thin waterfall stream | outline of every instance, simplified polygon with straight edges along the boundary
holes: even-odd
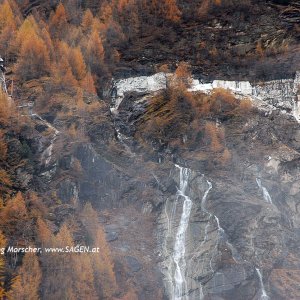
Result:
[[[170,274],[169,280],[172,281],[171,300],[189,300],[188,291],[188,281],[186,277],[188,270],[186,258],[186,233],[188,228],[193,205],[193,201],[187,194],[187,189],[189,184],[189,180],[192,172],[190,169],[175,165],[179,170],[180,181],[177,193],[177,199],[173,207],[173,210],[178,206],[180,199],[183,199],[182,210],[179,223],[176,232],[174,233],[175,239],[174,245],[172,249],[172,265],[174,266],[173,270]],[[219,218],[215,215],[207,210],[206,205],[207,197],[213,186],[209,180],[206,180],[207,187],[201,200],[200,207],[203,212],[209,216],[208,221],[205,227],[204,238],[198,247],[202,247],[209,239],[209,235],[208,228],[211,226],[215,226],[217,233],[217,239],[209,260],[209,266],[212,273],[215,273],[214,260],[216,253],[221,242],[227,245],[231,250],[234,261],[236,261],[240,259],[233,246],[228,240],[226,233],[220,224]],[[166,214],[168,221],[168,233],[171,234],[172,220],[175,214],[174,210],[171,215]],[[205,298],[205,288],[200,281],[199,294],[200,300]]]
[[[261,289],[261,293],[260,300],[266,300],[270,299],[266,292],[264,285],[263,280],[262,274],[259,268],[256,268],[256,271],[258,275],[260,282]]]
[[[262,184],[261,179],[257,178],[256,177],[256,182],[260,190],[262,191],[264,200],[268,203],[273,204],[272,199],[268,191]]]
[[[188,183],[190,172],[189,168],[184,168],[177,165],[176,166],[180,171],[180,185],[178,191],[178,197],[183,197],[184,199],[181,218],[176,235],[173,256],[173,260],[175,265],[174,282],[172,297],[173,300],[180,300],[187,299],[185,295],[187,287],[186,286],[185,272],[186,272],[185,250],[186,231],[188,227],[189,221],[190,216],[193,203],[191,199],[186,195],[186,190]]]

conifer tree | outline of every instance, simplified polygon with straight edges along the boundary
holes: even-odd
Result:
[[[24,198],[21,192],[18,192],[14,198],[9,201],[5,207],[4,212],[3,210],[5,217],[6,215],[6,220],[13,219],[24,219],[27,215],[28,214]]]
[[[104,59],[104,49],[101,38],[100,37],[98,33],[94,29],[89,38],[88,44],[86,50],[86,61],[89,68],[91,69],[92,73],[96,73],[99,72],[99,68],[102,64]]]
[[[57,7],[54,14],[51,17],[49,26],[52,37],[56,39],[63,39],[65,36],[67,28],[68,23],[67,19],[67,15],[63,4],[61,2]]]
[[[111,297],[116,289],[116,282],[115,275],[113,269],[113,263],[111,257],[110,250],[105,238],[105,234],[103,229],[99,223],[96,211],[92,207],[90,203],[87,203],[84,208],[82,214],[81,219],[87,231],[89,237],[95,247],[99,247],[100,251],[99,255],[95,256],[96,255],[91,256],[93,269],[94,269],[95,281],[95,287],[98,294],[102,291],[105,297]]]
[[[51,245],[52,241],[52,234],[47,225],[41,218],[38,218],[37,221],[37,233],[38,239],[40,243],[43,247],[48,247]]]
[[[87,72],[85,76],[81,82],[81,86],[85,91],[90,93],[92,94],[96,94],[96,90],[94,80],[90,72]]]
[[[181,13],[177,5],[176,0],[166,0],[162,1],[162,14],[165,19],[170,21],[176,23],[180,21]]]
[[[9,54],[8,49],[11,42],[14,39],[15,33],[17,26],[16,24],[14,15],[10,5],[8,1],[6,0],[0,5],[0,38],[1,42],[0,46],[0,50],[3,56],[7,59],[9,58]]]
[[[50,74],[50,59],[48,50],[44,41],[35,34],[34,33],[26,39],[23,43],[21,49],[15,69],[15,71],[19,79],[24,80],[30,80],[35,78],[39,78],[42,76]]]
[[[11,289],[9,293],[9,299],[18,300],[40,300],[39,291],[42,275],[42,273],[39,264],[38,257],[33,253],[26,253],[22,261],[22,266],[18,269],[18,274],[14,281]]]
[[[15,21],[14,19],[14,15],[8,0],[5,0],[0,6],[0,33],[8,26],[12,26],[14,30],[16,27]]]
[[[7,157],[7,145],[5,141],[5,131],[1,129],[0,132],[0,161],[5,161]]]
[[[89,8],[84,13],[82,20],[81,25],[85,34],[90,32],[92,29],[93,24],[94,20],[94,18],[92,13]]]
[[[69,46],[64,42],[57,42],[56,45],[57,50],[56,53],[56,62],[55,67],[51,70],[53,71],[53,75],[58,85],[59,85],[63,88],[72,86],[76,86],[79,84],[78,83],[74,76],[72,72],[72,69],[70,65],[69,60],[71,50]]]
[[[122,26],[124,34],[125,32],[126,37],[130,39],[134,37],[138,34],[140,26],[140,23],[138,11],[138,7],[135,0],[120,0],[118,3],[117,9],[118,13],[118,21]]]
[[[5,260],[4,255],[1,255],[0,258],[0,300],[5,299],[6,295],[5,286]],[[0,234],[0,246],[1,248],[5,248],[7,242],[5,237],[1,231]]]
[[[79,47],[78,47],[70,50],[69,57],[69,62],[74,76],[78,81],[83,80],[86,74],[86,67],[83,56]]]

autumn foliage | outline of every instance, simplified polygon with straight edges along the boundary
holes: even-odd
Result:
[[[189,64],[182,62],[178,66],[173,75],[168,76],[168,90],[158,94],[151,98],[146,113],[143,118],[136,136],[144,146],[151,141],[155,140],[163,148],[167,145],[175,151],[182,151],[196,148],[201,149],[199,156],[201,159],[213,161],[218,164],[225,166],[231,162],[231,152],[226,146],[226,133],[222,121],[232,118],[243,116],[251,112],[252,108],[252,102],[248,99],[238,99],[228,90],[220,88],[214,90],[208,94],[190,91],[192,80]]]
[[[183,21],[183,8],[180,2],[175,0],[149,1],[128,0],[104,1],[61,1],[44,14],[35,11],[24,15],[22,10],[30,1],[24,1],[2,0],[0,4],[0,53],[10,67],[9,76],[16,81],[18,87],[34,82],[43,93],[43,99],[35,102],[43,108],[53,105],[63,114],[69,113],[76,120],[68,125],[64,133],[74,143],[87,141],[82,120],[100,106],[100,101],[87,107],[84,97],[100,94],[107,80],[118,67],[127,46],[133,41],[144,37],[144,30],[155,24],[154,34],[164,40],[159,31],[162,26],[174,28]],[[54,222],[55,215],[45,203],[53,205],[52,199],[41,200],[38,195],[24,190],[17,192],[14,186],[14,178],[5,163],[8,156],[8,146],[6,139],[14,134],[6,129],[11,123],[19,119],[21,113],[15,115],[10,98],[0,89],[0,194],[0,247],[5,247],[8,239],[21,245],[30,244],[42,247],[73,247],[79,242],[83,245],[101,248],[98,254],[83,253],[71,255],[64,253],[41,253],[37,255],[27,254],[18,258],[18,263],[9,269],[5,257],[0,256],[0,299],[87,299],[113,299],[118,289],[113,258],[97,213],[89,203],[82,207],[76,207],[73,217]],[[231,154],[225,143],[225,129],[217,124],[216,119],[233,117],[251,110],[251,102],[239,100],[227,91],[219,89],[208,95],[191,93],[189,89],[191,84],[191,67],[188,62],[180,62],[168,82],[168,89],[152,98],[140,123],[140,129],[136,136],[139,141],[155,140],[176,152],[180,146],[189,148],[196,145],[205,151],[213,154],[225,165],[230,162]],[[224,5],[224,1],[200,1],[199,8],[208,11],[212,8]],[[137,299],[136,291],[130,290],[122,297],[129,300]],[[71,168],[78,175],[82,170],[78,160],[74,160]],[[169,73],[169,66],[163,65],[161,70]],[[27,119],[26,130],[38,130],[31,128]],[[34,92],[28,99],[35,98]],[[14,169],[18,172],[17,164]]]
[[[42,277],[42,273],[39,262],[38,257],[33,253],[26,253],[23,259],[22,264],[18,271],[18,275],[14,278],[11,290],[8,293],[8,299],[27,299],[38,300],[40,299],[39,292]]]
[[[38,78],[42,76],[49,75],[50,71],[50,59],[48,50],[44,41],[36,35],[34,34],[27,38],[22,44],[21,49],[19,56],[18,62],[16,65],[16,69],[15,71],[18,76],[24,80],[29,80],[34,78]]]

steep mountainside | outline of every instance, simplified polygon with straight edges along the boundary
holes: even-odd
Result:
[[[0,0],[0,54],[4,59],[0,66],[0,254],[0,299],[12,299],[197,300],[277,300],[300,299],[300,214],[300,64],[299,31],[300,7],[298,1],[280,0],[267,1],[235,0],[181,0],[41,1]],[[45,252],[47,247],[82,249],[100,248],[97,253]],[[12,252],[9,246],[41,248],[37,253]]]

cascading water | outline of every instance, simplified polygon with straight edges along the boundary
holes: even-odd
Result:
[[[227,253],[231,253],[234,261],[238,264],[242,261],[234,246],[229,242],[227,234],[221,225],[221,220],[207,208],[207,203],[208,197],[213,187],[212,183],[205,176],[186,168],[176,165],[176,172],[179,172],[180,181],[178,184],[177,196],[174,201],[166,201],[160,224],[163,224],[163,237],[162,252],[163,258],[161,266],[162,271],[165,276],[165,284],[169,300],[204,300],[208,295],[212,295],[222,282],[227,282],[226,275],[221,269],[217,268],[220,257],[223,250]],[[201,201],[195,203],[190,193],[204,189]],[[192,217],[196,215],[201,217],[201,224],[195,223]],[[191,239],[195,235],[201,236],[197,241]],[[204,278],[213,278],[209,283]],[[198,274],[197,278],[194,274]]]
[[[126,151],[130,156],[130,157],[134,157],[135,155],[131,150],[129,146],[127,145],[125,141],[126,141],[127,137],[121,133],[119,129],[116,127],[117,136],[117,140],[121,143]]]
[[[6,83],[5,76],[3,72],[0,72],[0,86],[1,86],[4,93],[8,94]]]
[[[205,192],[202,199],[201,203],[201,207],[202,211],[203,211],[211,215],[206,209],[205,204],[206,206],[206,203],[207,197],[209,193],[212,188],[212,184],[211,182],[207,180],[208,188]]]
[[[45,150],[42,154],[42,160],[44,161],[44,165],[47,166],[50,162],[52,158],[52,155],[54,143],[56,139],[59,132],[56,130],[54,133],[54,134],[51,140],[50,144]]]
[[[273,204],[272,199],[267,189],[262,185],[261,180],[261,179],[256,178],[256,181],[258,186],[261,191],[262,191],[264,200],[268,203]]]
[[[54,133],[49,146],[43,151],[42,156],[42,161],[43,161],[45,166],[48,166],[52,158],[52,155],[54,143],[56,139],[60,132],[53,126],[39,115],[35,113],[31,113],[33,112],[31,110],[30,113],[31,118],[35,118],[39,120],[44,123],[47,127],[54,131]]]
[[[190,170],[176,165],[176,166],[180,171],[180,186],[178,192],[178,197],[183,197],[184,199],[181,217],[176,236],[173,255],[173,259],[175,266],[174,279],[173,277],[174,283],[172,295],[172,300],[180,300],[187,299],[186,294],[187,287],[186,286],[185,272],[186,270],[185,251],[185,247],[186,231],[188,227],[189,221],[190,216],[193,203],[191,199],[185,194],[188,183],[190,172]]]
[[[262,276],[261,272],[259,268],[256,268],[256,271],[258,275],[260,282],[261,291],[261,295],[259,299],[262,300],[268,300],[270,299],[266,292],[264,285]]]

